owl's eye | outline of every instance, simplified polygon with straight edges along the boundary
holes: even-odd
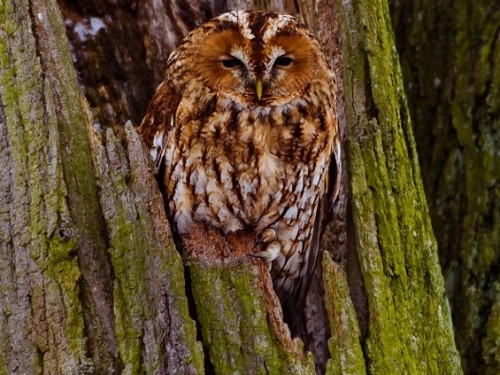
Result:
[[[236,68],[242,66],[243,64],[239,59],[235,58],[226,58],[221,60],[223,67],[228,68]]]
[[[287,56],[279,56],[275,61],[275,65],[278,66],[283,66],[281,67],[289,66],[293,61],[293,59]]]

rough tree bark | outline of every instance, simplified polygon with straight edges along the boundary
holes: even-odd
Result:
[[[161,198],[147,168],[146,159],[133,134],[129,138],[131,149],[127,161],[122,148],[110,134],[101,143],[98,134],[92,132],[90,113],[79,89],[58,7],[53,1],[6,2],[1,9],[1,72],[0,111],[2,139],[2,211],[0,329],[0,372],[7,374],[138,373],[152,373],[161,368],[164,373],[203,372],[203,355],[200,343],[196,341],[196,328],[189,315],[184,285],[182,261],[169,241],[167,222],[161,208]]]
[[[457,344],[463,359],[464,368],[468,373],[500,374],[500,201],[499,197],[500,145],[500,5],[498,1],[399,0],[393,2],[392,13],[417,142],[425,189],[440,250],[440,260],[445,275],[447,291],[451,301]]]
[[[137,124],[156,84],[161,80],[163,64],[171,49],[189,29],[218,12],[250,6],[239,1],[99,1],[75,2],[47,0],[10,1],[0,6],[0,79],[1,185],[7,194],[1,197],[0,338],[0,373],[16,374],[125,373],[315,373],[313,357],[303,352],[303,344],[289,337],[266,267],[245,255],[252,246],[253,238],[222,238],[201,228],[186,239],[191,250],[183,262],[171,239],[160,196],[147,157],[131,124],[122,126],[129,117]],[[259,8],[271,7],[298,15],[316,34],[332,58],[342,85],[339,97],[345,131],[348,174],[341,204],[336,209],[336,218],[323,241],[324,255],[317,271],[317,288],[308,301],[309,308],[319,310],[321,333],[330,338],[327,352],[315,366],[332,374],[461,373],[444,288],[423,190],[386,1],[302,1],[254,1]],[[63,29],[63,17],[71,45],[71,52]],[[79,89],[78,81],[90,105],[90,111]],[[307,347],[322,350],[319,342]],[[325,300],[324,307],[317,306],[318,298]]]

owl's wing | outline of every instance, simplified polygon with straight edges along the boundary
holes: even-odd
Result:
[[[146,114],[137,130],[146,145],[150,151],[151,156],[155,164],[157,173],[161,165],[164,155],[164,147],[167,137],[168,132],[174,127],[175,117],[176,112],[180,99],[180,97],[170,85],[168,81],[164,81],[159,85],[155,94],[149,104]]]
[[[315,308],[305,310],[305,301],[312,282],[316,283],[314,274],[320,249],[320,241],[326,225],[331,221],[333,208],[339,196],[342,170],[341,145],[340,136],[336,136],[334,140],[333,150],[329,160],[329,166],[324,178],[325,188],[323,193],[319,198],[315,219],[311,236],[311,242],[307,251],[302,254],[306,258],[302,260],[306,265],[300,272],[300,277],[296,279],[289,290],[278,289],[277,292],[283,307],[283,312],[293,337],[301,337],[305,343],[312,338],[319,335],[314,335],[314,322],[323,320],[311,315],[323,313]],[[274,273],[273,278],[274,282],[278,285],[286,285],[287,274]]]
[[[321,238],[327,224],[331,221],[333,208],[339,197],[342,168],[341,141],[338,127],[336,125],[333,147],[328,169],[324,181],[325,185],[324,193],[319,199],[316,215],[312,233],[312,239],[308,254],[307,269],[303,279],[304,284],[299,286],[300,288],[298,300],[303,301],[305,298],[316,266],[320,245]]]

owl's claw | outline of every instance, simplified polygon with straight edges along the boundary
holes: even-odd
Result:
[[[272,263],[279,255],[281,251],[281,244],[276,241],[277,236],[276,231],[272,228],[266,228],[261,234],[254,247],[255,250],[258,247],[264,248],[264,250],[254,254],[250,254],[252,257],[266,260],[268,266],[270,269]]]
[[[248,254],[254,258],[258,258],[266,260],[267,263],[269,268],[270,268],[273,261],[279,256],[281,249],[281,245],[277,242],[276,241],[271,243],[267,246],[265,250],[258,253],[252,254]]]
[[[262,234],[261,241],[265,243],[271,243],[271,242],[276,240],[277,236],[276,231],[272,228],[267,228]]]
[[[275,241],[277,237],[276,232],[273,228],[266,228],[259,236],[255,244],[254,249],[260,246],[262,247],[266,247],[274,241]]]

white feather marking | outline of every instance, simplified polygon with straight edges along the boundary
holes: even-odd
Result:
[[[190,232],[190,231],[192,227],[193,223],[190,210],[186,207],[184,207],[179,210],[175,216],[175,223],[176,223],[179,234],[184,234]]]
[[[241,12],[233,11],[234,12],[230,12],[224,13],[218,16],[217,18],[222,21],[230,21],[228,22],[238,23],[238,17]]]
[[[244,37],[250,40],[255,38],[249,26],[248,14],[244,11],[233,11],[235,12],[230,12],[222,14],[217,17],[218,20],[232,22],[238,24],[242,27],[242,33]]]
[[[288,232],[288,236],[290,240],[295,241],[296,237],[297,239],[299,229],[298,226],[298,224],[296,223],[286,232]]]
[[[294,250],[298,253],[302,253],[304,247],[302,242],[299,242],[297,245],[296,249]],[[307,268],[306,266],[305,268]]]
[[[163,144],[163,138],[165,133],[162,129],[162,131],[157,131],[155,134],[153,142],[154,147],[161,148]]]
[[[260,205],[263,207],[268,207],[270,203],[271,199],[271,195],[269,194],[264,194],[261,199],[260,201]]]
[[[239,131],[241,131],[240,136],[241,141],[246,142],[251,138],[252,134],[252,127],[248,126],[244,127]],[[241,123],[247,123],[246,119],[242,119]]]
[[[266,177],[276,176],[278,174],[279,164],[280,162],[278,158],[274,155],[267,151],[265,151],[259,159],[259,170],[261,174],[262,175]]]
[[[227,162],[223,162],[225,163],[221,163],[220,167],[221,171],[221,180],[223,183],[224,190],[229,191],[231,191],[233,188],[232,178],[231,173],[234,172],[234,168]]]
[[[282,197],[282,193],[281,191],[277,191],[273,196],[273,199],[278,202],[280,201]]]
[[[336,142],[335,144],[336,152],[334,152],[335,157],[337,166],[340,172],[342,168],[341,157],[341,146],[340,142]]]
[[[272,71],[274,64],[275,60],[279,57],[285,54],[286,52],[284,49],[278,46],[274,46],[271,50],[269,54],[269,62],[265,70],[268,74]],[[278,75],[282,75],[279,73],[283,73],[281,71],[277,71]],[[281,77],[275,77],[278,79]]]
[[[308,224],[311,216],[310,212],[312,211],[310,210],[304,210],[301,215],[299,224],[301,229],[305,228]]]
[[[312,182],[313,186],[317,186],[319,183],[320,179],[322,175],[323,174],[319,172],[321,171],[316,170],[313,175],[313,179]]]
[[[299,180],[298,180],[296,185],[295,190],[296,193],[300,193],[304,188],[304,182],[303,173],[300,173],[300,175]]]
[[[199,178],[200,172],[200,170],[198,169],[196,169],[190,174],[189,183],[192,186],[197,186]]]
[[[213,194],[219,191],[216,185],[215,179],[211,178],[207,180],[209,181],[208,182],[206,186],[206,193],[209,194]]]
[[[158,168],[159,165],[165,153],[165,150],[161,148],[163,147],[163,141],[165,132],[166,131],[162,130],[161,131],[157,131],[154,136],[153,142],[153,146],[150,150],[150,154],[157,168]]]
[[[176,148],[172,146],[170,147],[165,148],[164,154],[165,162],[166,165],[172,165],[172,162],[173,158]]]
[[[185,171],[185,166],[183,162],[179,162],[175,167],[172,173],[172,178],[174,178],[176,180],[185,181],[186,175],[184,169]],[[180,183],[179,186],[183,184],[181,183]]]
[[[242,27],[241,31],[243,35],[246,39],[251,40],[255,38],[255,36],[252,32],[250,27],[248,18],[248,14],[240,12],[239,22]]]
[[[288,219],[293,220],[297,218],[298,212],[297,206],[294,205],[294,206],[289,207],[283,217],[284,219]]]
[[[197,207],[194,213],[194,220],[201,220],[211,216],[213,214],[212,213],[208,207],[204,202],[201,202]]]
[[[202,194],[205,190],[207,186],[207,180],[205,172],[204,173],[203,171],[198,174],[195,185],[195,194],[197,195]]]
[[[186,167],[189,167],[194,164],[199,160],[200,160],[203,154],[203,146],[199,144],[197,144],[192,147],[186,160]]]
[[[154,147],[150,149],[150,153],[152,160],[156,162],[158,154],[158,149],[155,147]]]
[[[230,211],[224,206],[222,206],[219,210],[217,216],[221,223],[225,233],[235,232],[236,231],[242,229],[242,227],[238,219],[236,219]]]
[[[338,170],[337,172],[337,176],[334,188],[334,193],[332,199],[335,202],[339,194],[340,188],[340,176],[342,172],[341,151],[341,147],[340,142],[337,141],[335,145],[336,151],[334,154]]]
[[[188,198],[186,195],[186,190],[184,184],[181,182],[179,182],[176,187],[172,198],[172,201],[176,202],[180,202],[181,207],[186,205]]]
[[[310,204],[313,199],[314,201],[314,193],[309,190],[305,190],[301,200],[300,201],[299,205],[299,209],[303,210],[306,206]],[[302,215],[303,218],[306,215]]]
[[[230,54],[234,57],[238,59],[242,62],[248,67],[248,61],[243,49],[233,47],[230,52]]]
[[[210,193],[208,197],[208,201],[209,205],[214,206],[221,206],[221,204],[220,195],[216,193]]]
[[[206,179],[206,175],[204,171],[200,169],[196,169],[191,173],[190,177],[189,182],[190,185],[195,187],[195,192],[194,190],[195,195],[197,195],[201,194],[205,191],[207,183]]]
[[[218,211],[217,215],[219,219],[222,223],[224,223],[229,219],[230,219],[231,214],[230,213],[225,206],[222,206]],[[225,226],[224,224],[223,226]]]
[[[227,233],[235,232],[239,230],[243,229],[243,227],[238,219],[232,217],[231,220],[227,221],[225,225],[226,230],[224,231]]]
[[[179,207],[171,207],[175,210],[177,208],[177,211],[174,218],[177,225],[177,229],[181,234],[189,232],[191,228],[192,224],[191,201],[190,196],[186,192],[185,185],[182,183],[178,183],[173,195],[172,199],[171,204],[175,205],[175,202],[181,202]]]
[[[242,173],[239,179],[239,184],[243,194],[255,194],[256,188],[255,190],[255,185],[251,182],[247,174],[246,173]]]
[[[263,35],[263,39],[266,43],[272,37],[282,28],[294,20],[295,19],[291,16],[286,14],[280,14],[277,18],[269,20],[268,25]]]

